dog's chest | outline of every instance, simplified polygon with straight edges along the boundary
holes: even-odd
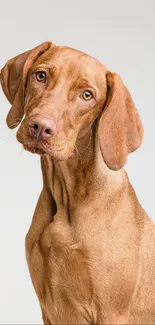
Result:
[[[75,209],[71,215],[71,222],[68,221],[67,214],[59,209],[53,221],[45,230],[40,239],[40,251],[42,255],[42,282],[37,284],[37,287],[42,286],[42,296],[40,299],[47,310],[53,313],[53,317],[57,317],[57,311],[70,309],[74,310],[74,314],[81,312],[79,308],[86,308],[82,312],[91,318],[92,309],[92,305],[96,304],[96,311],[98,304],[102,304],[104,308],[108,309],[112,302],[114,306],[117,301],[117,306],[121,310],[123,300],[124,308],[126,308],[132,295],[137,277],[138,259],[134,236],[130,233],[122,234],[125,228],[125,223],[120,230],[117,223],[110,226],[110,222],[104,220],[104,216],[99,215],[100,209],[95,212],[95,205],[92,211],[83,206],[82,209]],[[119,296],[120,298],[120,306],[118,306]]]

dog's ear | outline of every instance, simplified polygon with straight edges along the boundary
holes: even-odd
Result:
[[[122,168],[126,162],[127,156],[130,153],[136,150],[141,144],[143,136],[143,127],[137,110],[132,99],[130,94],[128,90],[123,83],[119,75],[115,73],[107,72],[107,98],[106,102],[105,107],[99,121],[99,126],[98,130],[99,134],[99,142],[102,155],[105,162],[108,167],[112,170],[117,170]]]
[[[51,47],[54,46],[51,42],[45,42],[38,46],[33,49],[23,53],[9,60],[5,65],[0,72],[0,79],[3,90],[8,100],[12,105],[12,106],[7,116],[7,124],[9,128],[16,128],[21,121],[24,114],[24,89],[27,75],[30,67],[37,59],[40,56]]]

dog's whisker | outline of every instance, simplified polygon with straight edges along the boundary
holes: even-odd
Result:
[[[97,128],[96,121],[96,119],[93,124],[93,127],[94,125],[96,129]]]
[[[80,153],[76,144],[74,146],[75,150],[77,153],[77,158],[79,161],[82,167],[82,158]]]

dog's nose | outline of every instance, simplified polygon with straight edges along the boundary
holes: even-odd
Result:
[[[45,118],[41,116],[34,116],[36,117],[32,117],[29,121],[29,129],[30,135],[38,139],[39,140],[45,140],[45,141],[49,139],[50,137],[55,135],[57,131],[57,127],[55,122],[52,120]]]

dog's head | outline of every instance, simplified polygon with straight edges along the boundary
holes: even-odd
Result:
[[[110,72],[98,61],[84,53],[67,47],[59,47],[50,42],[45,42],[39,46],[16,57],[8,61],[1,71],[0,78],[3,90],[7,98],[12,105],[7,117],[7,123],[10,128],[14,128],[20,124],[17,134],[17,138],[23,145],[25,149],[35,153],[52,155],[55,159],[66,160],[72,155],[77,139],[80,140],[91,128],[95,120],[98,119],[98,134],[99,142],[103,158],[109,168],[115,170],[119,169],[125,164],[127,155],[139,147],[142,141],[143,129],[138,112],[128,91],[118,74]]]

